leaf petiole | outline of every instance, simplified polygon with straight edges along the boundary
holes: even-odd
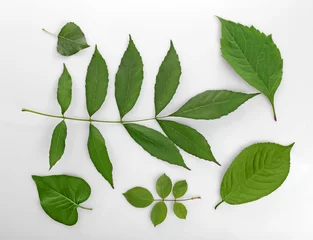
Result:
[[[58,37],[57,35],[50,32],[43,28],[42,29],[43,31],[53,36]]]
[[[86,210],[92,210],[94,209],[86,207],[79,205],[78,206],[78,207]]]

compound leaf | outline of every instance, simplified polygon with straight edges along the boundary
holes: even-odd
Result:
[[[127,201],[133,206],[139,208],[143,208],[147,207],[153,203],[154,199],[150,191],[145,188],[139,187],[134,187],[123,194]]]
[[[234,92],[226,90],[208,90],[204,92],[193,97],[178,110],[170,116],[182,117],[196,119],[205,119],[207,120],[216,119],[229,114],[237,109],[241,105],[251,98],[259,94],[247,94],[238,92]]]
[[[173,191],[173,195],[175,199],[182,197],[186,193],[188,189],[188,185],[186,181],[184,180],[180,180],[182,181],[179,181],[174,184]]]
[[[250,146],[245,149],[238,155],[230,166],[225,174],[221,184],[220,195],[221,193],[222,201],[215,207],[217,208],[222,202],[226,202],[230,204],[241,204],[257,200],[268,195],[280,187],[287,177],[290,169],[290,152],[293,146],[294,145],[284,146],[273,143],[258,143]]]
[[[72,176],[64,175],[40,176],[33,176],[32,177],[35,182],[37,186],[40,202],[43,209],[51,218],[60,223],[70,226],[75,225],[78,219],[78,215],[77,208],[81,208],[91,210],[90,208],[86,208],[80,205],[88,199],[91,193],[90,187],[86,181],[80,178]]]
[[[125,128],[133,139],[145,150],[153,156],[167,162],[171,164],[178,165],[190,170],[185,164],[182,157],[179,152],[179,151],[172,141],[159,132],[155,130],[141,125],[135,124],[124,124]]]
[[[165,199],[170,193],[172,189],[172,182],[170,178],[165,174],[161,175],[163,176],[160,176],[156,183],[156,190],[159,196],[163,199]]]
[[[248,83],[264,94],[269,100],[272,106],[274,114],[274,118],[276,121],[276,116],[274,104],[274,95],[280,84],[282,79],[283,67],[283,61],[279,50],[273,41],[271,35],[267,36],[263,33],[253,27],[249,27],[220,18],[222,26],[221,51],[224,58],[239,75]]]
[[[67,127],[65,121],[63,120],[56,126],[53,132],[50,146],[49,155],[50,169],[59,161],[64,153],[65,147],[66,143],[65,145],[67,134]]]
[[[173,208],[173,210],[176,216],[181,219],[186,219],[187,215],[187,209],[184,204],[176,202],[175,201]]]
[[[64,114],[70,105],[72,97],[72,79],[67,69],[65,64],[63,64],[64,70],[63,68],[63,72],[58,82],[57,97],[58,102],[61,108],[62,115],[64,115]]]
[[[93,55],[90,63],[88,67],[86,79],[86,97],[87,109],[90,117],[96,112],[97,112],[102,105],[105,99],[107,92],[109,78],[108,80],[108,71],[107,66],[105,61],[98,50],[97,46],[95,46],[95,51]]]
[[[167,207],[165,203],[163,202],[157,202],[153,207],[151,213],[150,218],[154,226],[155,227],[160,224],[166,219],[167,213]]]
[[[114,188],[112,172],[113,172],[113,167],[110,161],[110,160],[105,143],[105,141],[101,133],[94,125],[90,124],[88,143],[88,149],[90,157],[97,170],[110,184],[112,188]]]
[[[181,68],[178,56],[174,47],[173,43],[171,41],[169,50],[160,67],[156,78],[155,91],[155,112],[156,116],[166,107],[173,97],[176,91],[179,84],[179,80],[181,75]]]
[[[134,106],[139,96],[143,79],[143,65],[141,57],[130,35],[129,40],[129,44],[124,54],[120,64],[118,71],[116,75],[115,88],[115,96],[120,114],[122,119]]]

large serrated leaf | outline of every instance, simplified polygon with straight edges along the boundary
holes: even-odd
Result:
[[[43,209],[50,217],[56,221],[69,226],[75,225],[78,219],[78,215],[77,208],[81,208],[91,210],[90,208],[86,208],[80,205],[88,199],[91,193],[90,187],[86,181],[80,178],[66,175],[55,175],[51,176],[32,176],[37,186],[39,196],[41,205]]]
[[[219,166],[219,163],[215,159],[211,151],[211,148],[204,136],[194,129],[190,127],[173,121],[163,120],[158,120],[158,122],[165,133],[175,144],[185,151],[193,155],[206,160],[216,162]]]
[[[155,91],[155,114],[156,116],[166,107],[173,97],[176,91],[179,84],[179,80],[181,75],[181,68],[178,56],[174,47],[173,43],[171,41],[169,50],[160,67],[156,78]]]
[[[280,84],[282,79],[283,67],[283,61],[279,50],[273,41],[271,35],[267,36],[263,33],[253,27],[249,27],[220,18],[219,18],[222,24],[222,29],[221,48],[222,54],[225,59],[231,66],[244,80],[264,94],[269,100],[272,106],[275,120],[276,120],[276,116],[274,104],[274,95]]]
[[[143,65],[141,57],[130,35],[129,44],[127,48],[120,63],[118,71],[116,75],[115,88],[115,96],[120,114],[122,119],[134,106],[139,96],[143,79]]]
[[[86,99],[87,109],[90,117],[96,112],[97,112],[102,105],[105,99],[107,92],[109,78],[108,80],[108,71],[107,66],[105,61],[98,50],[96,45],[95,50],[90,63],[88,67],[86,79]]]
[[[145,188],[139,187],[134,187],[123,194],[127,201],[133,206],[139,208],[143,208],[147,207],[153,203],[154,199],[150,191]]]
[[[167,162],[171,164],[178,165],[190,170],[185,164],[177,148],[172,141],[159,132],[155,130],[141,125],[135,124],[124,124],[125,128],[133,139],[145,150],[153,156],[157,158]]]
[[[156,190],[159,196],[163,199],[165,199],[171,193],[172,187],[172,182],[170,178],[165,174],[162,174],[164,175],[160,176],[156,183]]]
[[[64,115],[64,114],[70,105],[72,97],[72,79],[67,69],[65,64],[63,64],[63,72],[58,82],[57,97],[58,102],[61,108],[62,115]]]
[[[241,105],[251,98],[259,94],[247,94],[239,92],[234,92],[226,90],[208,90],[199,94],[192,98],[184,104],[181,108],[171,115],[172,116],[189,118],[196,119],[205,119],[207,120],[216,119],[229,114],[237,109]]]
[[[56,126],[53,132],[50,146],[49,155],[50,169],[60,160],[63,154],[65,149],[65,145],[67,134],[67,127],[65,121],[63,120]]]
[[[157,202],[153,207],[151,213],[150,218],[154,226],[155,227],[160,224],[166,219],[167,213],[167,207],[165,203],[163,202]]]
[[[110,161],[110,160],[105,143],[105,141],[101,133],[94,125],[90,124],[88,143],[88,149],[90,157],[98,172],[108,181],[110,185],[114,188],[112,172],[113,172],[113,167]]]
[[[223,202],[226,202],[230,204],[241,204],[257,200],[268,195],[280,187],[287,177],[289,172],[290,164],[290,152],[293,146],[294,145],[284,146],[273,143],[258,143],[250,146],[245,149],[238,155],[230,166],[225,174],[222,182],[220,191],[222,200],[216,207]]]

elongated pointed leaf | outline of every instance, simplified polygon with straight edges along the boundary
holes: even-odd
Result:
[[[87,44],[85,36],[79,26],[72,22],[69,22],[63,27],[58,35],[58,40],[57,49],[58,53],[64,56],[69,56],[73,55],[81,50],[82,50],[89,47],[89,45]]]
[[[188,185],[186,181],[184,180],[180,180],[182,181],[179,181],[174,184],[173,191],[173,195],[175,199],[179,198],[183,196],[184,196],[188,189]]]
[[[181,219],[186,219],[187,215],[188,211],[187,213],[187,209],[184,204],[176,202],[175,201],[173,208],[173,210],[176,216]]]
[[[219,18],[222,24],[222,29],[221,48],[222,54],[225,59],[231,66],[244,80],[264,94],[268,98],[272,105],[275,121],[276,119],[276,115],[274,105],[274,95],[280,84],[282,79],[283,65],[283,61],[279,50],[273,41],[271,35],[267,36],[263,33],[253,27],[249,27]]]
[[[165,174],[164,174],[157,180],[156,185],[156,190],[159,196],[163,199],[165,199],[171,193],[172,187],[172,182],[170,178]]]
[[[53,132],[51,141],[49,155],[50,169],[60,160],[64,152],[65,148],[65,143],[67,135],[67,127],[65,121],[63,120],[56,126]]]
[[[171,164],[181,166],[189,170],[189,168],[185,164],[177,148],[173,143],[173,142],[157,131],[153,129],[141,125],[135,124],[125,124],[124,126],[132,138],[145,150],[153,156],[158,158]]]
[[[241,105],[251,98],[259,94],[247,94],[238,92],[234,92],[226,90],[209,90],[199,94],[192,98],[177,111],[170,116],[190,118],[195,119],[205,119],[207,120],[216,119],[229,114],[237,109]]]
[[[110,161],[110,160],[105,143],[105,141],[101,133],[100,132],[94,125],[90,124],[88,143],[88,149],[90,157],[98,172],[109,182],[112,187],[113,188],[114,188],[112,172],[113,172],[113,167]]]
[[[230,166],[225,174],[222,182],[220,191],[222,199],[222,202],[226,202],[230,204],[241,204],[257,200],[268,195],[280,187],[287,177],[290,169],[290,152],[294,144],[287,146],[271,143],[258,143],[250,146],[245,149],[238,155]]]
[[[153,207],[151,213],[150,218],[154,226],[155,227],[160,224],[166,219],[167,213],[167,207],[165,203],[163,202],[157,202]]]
[[[102,105],[105,99],[107,92],[109,78],[108,80],[108,71],[107,66],[105,61],[98,50],[96,45],[95,50],[90,63],[88,67],[86,79],[86,97],[87,109],[90,117],[96,112],[97,112]]]
[[[170,48],[160,67],[156,78],[155,91],[155,111],[157,115],[166,107],[173,97],[176,91],[179,84],[179,80],[181,75],[181,68],[178,56],[171,40]]]
[[[152,195],[149,190],[146,189],[141,187],[136,187],[129,190],[123,194],[127,201],[133,206],[139,208],[143,208],[147,207],[153,203],[154,199]]]
[[[163,120],[158,120],[159,124],[165,133],[174,143],[185,151],[193,155],[206,160],[212,161],[219,164],[215,159],[211,151],[211,147],[210,146],[204,137],[204,136],[194,129],[190,127],[173,121]]]
[[[123,118],[134,106],[139,96],[143,79],[143,65],[141,57],[131,37],[129,39],[129,44],[127,49],[124,54],[119,67],[118,71],[116,75],[115,88],[115,95],[117,103],[121,118]]]
[[[57,99],[59,104],[61,108],[62,115],[64,115],[64,114],[70,105],[72,97],[72,79],[67,69],[65,64],[63,65],[64,69],[63,72],[60,78],[59,79],[57,93]]]
[[[91,193],[90,187],[86,181],[80,178],[66,175],[54,175],[52,176],[32,176],[37,186],[40,202],[43,209],[51,218],[60,223],[70,226],[75,225],[78,219],[78,215],[77,208],[81,208],[91,210],[90,208],[86,208],[80,205],[88,199]]]

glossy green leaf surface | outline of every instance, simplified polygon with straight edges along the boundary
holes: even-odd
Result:
[[[56,126],[53,132],[50,146],[49,155],[50,169],[59,161],[64,153],[65,147],[66,143],[65,145],[67,134],[67,127],[65,121],[63,120]]]
[[[87,44],[85,36],[79,26],[72,22],[69,22],[63,27],[58,35],[58,40],[57,49],[58,53],[64,56],[70,56],[84,49],[89,47],[89,45]]]
[[[187,215],[188,211],[187,213],[187,209],[184,204],[176,202],[175,201],[173,208],[173,210],[176,216],[181,219],[186,219]]]
[[[241,204],[257,200],[268,195],[280,187],[287,177],[290,169],[290,152],[293,146],[294,145],[284,146],[273,143],[258,143],[250,146],[243,150],[235,159],[228,169],[223,178],[221,185],[220,193],[222,198],[222,201],[230,204]]]
[[[156,78],[155,91],[155,114],[157,115],[166,107],[173,97],[176,91],[179,84],[179,80],[181,75],[181,68],[178,56],[174,47],[173,43],[171,41],[169,50],[160,67]]]
[[[170,178],[165,174],[162,174],[164,175],[160,176],[156,183],[156,190],[159,196],[163,199],[165,199],[171,193],[172,187],[172,182]]]
[[[229,114],[237,109],[241,105],[251,98],[258,94],[247,94],[239,92],[234,92],[226,90],[208,90],[204,92],[195,96],[185,103],[181,108],[171,115],[172,116],[188,118],[197,119],[205,119],[207,120],[216,119]]]
[[[155,227],[160,224],[166,219],[167,213],[167,207],[165,203],[163,202],[157,202],[153,207],[151,213],[150,218],[152,222]]]
[[[92,124],[90,124],[89,133],[88,144],[88,149],[90,157],[94,165],[99,173],[109,182],[112,187],[113,188],[114,188],[113,179],[113,167],[109,157],[104,138],[103,137],[100,131]]]
[[[188,185],[186,181],[184,180],[182,180],[177,182],[174,184],[173,191],[173,195],[175,199],[176,197],[176,199],[181,197],[184,196],[188,189]]]
[[[91,210],[90,208],[86,208],[80,205],[88,199],[91,193],[90,187],[86,181],[80,178],[66,175],[54,175],[50,176],[32,176],[32,177],[36,184],[39,196],[41,206],[46,213],[48,215],[53,219],[58,222],[70,226],[75,225],[78,219],[78,215],[77,208],[81,208]]]
[[[133,206],[139,208],[143,208],[147,207],[153,203],[154,199],[150,191],[145,188],[139,187],[134,187],[123,194],[127,201]]]
[[[283,61],[279,50],[273,41],[271,35],[267,36],[263,33],[253,27],[249,27],[220,18],[222,26],[221,51],[224,58],[237,73],[248,83],[260,91],[268,98],[272,105],[275,119],[276,121],[276,115],[274,105],[274,95],[280,84],[282,79],[283,67]]]
[[[190,127],[173,121],[165,120],[157,120],[162,129],[169,138],[178,146],[185,151],[197,157],[210,161],[212,161],[218,164],[213,155],[211,151],[211,148],[204,136],[194,129]]]
[[[143,79],[143,65],[141,57],[131,37],[130,36],[128,46],[124,54],[119,67],[118,71],[116,75],[115,88],[115,96],[120,114],[122,119],[134,106],[139,96]]]
[[[62,115],[64,115],[64,114],[70,105],[72,97],[72,80],[71,76],[68,71],[65,64],[62,66],[64,67],[63,72],[58,82],[57,97],[58,102],[61,108]]]
[[[88,67],[86,79],[86,98],[87,110],[90,116],[97,112],[102,105],[105,99],[107,92],[109,78],[108,80],[108,71],[107,66],[105,61],[98,50],[96,45],[95,51]]]
[[[159,132],[155,130],[141,125],[135,124],[125,124],[124,126],[132,138],[145,150],[153,156],[157,158],[172,164],[176,165],[181,166],[189,170],[189,169],[185,164],[177,148],[172,141]]]

